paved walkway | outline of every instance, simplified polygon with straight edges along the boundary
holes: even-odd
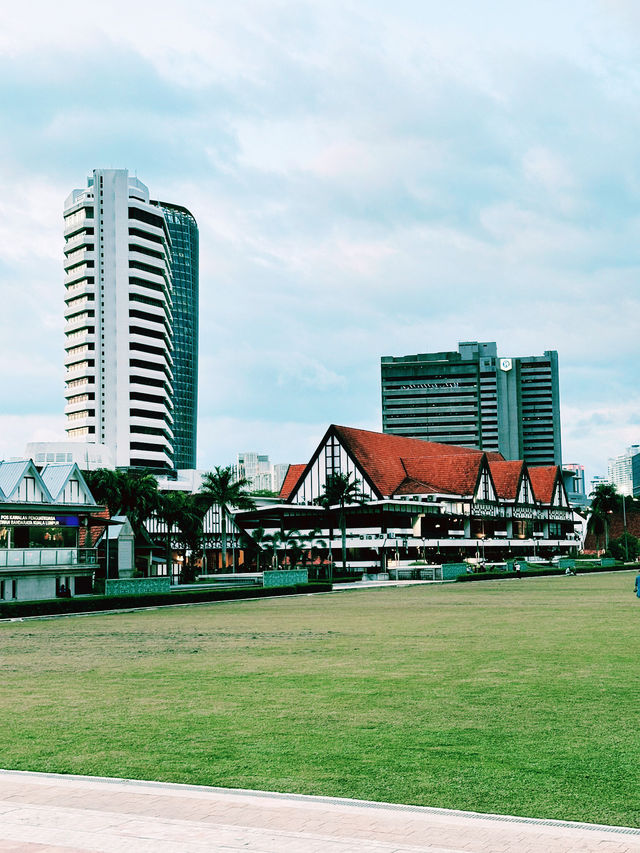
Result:
[[[155,853],[337,853],[564,853],[640,853],[640,830],[484,815],[446,810],[194,786],[7,771],[0,771],[0,852],[53,853],[88,851]]]

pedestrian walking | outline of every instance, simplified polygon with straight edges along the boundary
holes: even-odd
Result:
[[[640,574],[638,574],[635,579],[635,591],[638,598],[640,598]]]

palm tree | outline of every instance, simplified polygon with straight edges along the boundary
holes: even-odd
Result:
[[[605,537],[605,552],[609,548],[609,525],[608,516],[614,512],[620,510],[621,498],[615,485],[607,483],[599,483],[590,494],[591,499],[591,517],[594,518],[594,528],[597,524],[597,520],[600,519],[604,527]]]
[[[602,514],[598,511],[592,510],[589,516],[587,527],[589,532],[590,532],[596,537],[596,549],[598,553],[600,550],[600,537],[605,529],[605,520]]]
[[[287,550],[289,547],[291,552],[290,561],[290,568],[294,567],[301,553],[302,548],[303,538],[299,530],[293,528],[292,530],[280,532],[280,540],[284,550],[283,565],[286,566],[287,558]]]
[[[265,540],[265,528],[259,527],[254,529],[251,534],[247,534],[248,540],[252,546],[254,546],[256,550],[256,571],[260,572],[260,556]]]
[[[360,489],[360,481],[356,479],[351,480],[350,474],[334,473],[327,476],[323,494],[315,501],[327,510],[332,506],[339,505],[339,523],[341,532],[342,548],[342,559],[343,571],[346,575],[346,521],[345,504],[363,503],[366,499]]]
[[[282,535],[280,531],[275,531],[272,533],[263,535],[261,538],[261,544],[263,545],[272,552],[271,563],[271,569],[277,569],[277,551],[282,542]]]
[[[166,526],[166,536],[165,540],[166,550],[167,572],[171,577],[172,553],[172,536],[174,529],[178,529],[182,535],[183,541],[187,542],[195,531],[202,527],[202,514],[192,494],[180,491],[173,491],[159,494],[158,499],[157,516],[164,521]]]
[[[127,516],[136,534],[140,533],[144,522],[157,507],[158,497],[157,479],[147,471],[135,472],[120,470],[103,469],[84,472],[90,490],[98,503],[104,503],[108,508],[111,516],[120,514]]]
[[[135,541],[139,541],[146,519],[150,517],[158,505],[158,493],[157,482],[154,476],[146,471],[135,472],[124,470],[114,470],[102,468],[94,471],[87,471],[83,473],[90,490],[98,503],[103,504],[108,508],[110,517],[117,515],[124,515],[129,519],[135,536]]]
[[[317,538],[321,533],[321,528],[314,528],[308,532],[305,536],[300,536],[299,541],[299,545],[301,549],[301,567],[305,569],[309,560],[313,563],[314,558],[319,555],[323,549],[327,548],[327,542]]]
[[[189,495],[189,500],[184,512],[178,521],[178,525],[181,541],[184,547],[184,560],[180,579],[182,583],[192,582],[195,576],[195,559],[202,546],[204,519],[205,511],[201,502],[196,495]]]
[[[227,539],[227,515],[230,509],[243,510],[255,509],[256,504],[246,487],[251,483],[246,477],[235,478],[233,470],[231,466],[224,467],[216,466],[214,470],[204,474],[199,494],[203,496],[207,509],[216,504],[220,509],[221,529],[221,545],[223,569],[226,569]]]

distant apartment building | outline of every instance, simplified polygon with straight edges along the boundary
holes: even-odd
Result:
[[[611,485],[609,478],[601,475],[594,475],[591,480],[588,495],[589,498],[593,494],[599,485]]]
[[[583,507],[588,504],[588,500],[585,488],[585,471],[584,466],[576,463],[565,463],[562,467],[562,474],[569,501],[572,506]]]
[[[441,352],[394,357],[386,356],[381,358],[382,424],[384,433],[498,452],[508,460],[522,459],[532,465],[561,465],[558,358],[557,351],[545,351],[542,356],[498,357],[496,342],[462,342],[456,352]]]
[[[64,213],[66,433],[70,440],[104,445],[110,450],[115,467],[143,467],[162,472],[178,466],[195,468],[195,415],[197,399],[197,225],[187,210],[164,202],[151,202],[148,188],[125,169],[95,169],[83,189],[74,189],[65,201]]]
[[[628,447],[625,453],[609,459],[608,464],[608,481],[616,486],[618,492],[623,495],[629,496],[633,496],[636,489],[640,493],[640,477],[634,483],[634,458],[640,454],[640,445],[636,444]],[[637,460],[635,468],[640,476],[640,469],[639,471],[640,460]]]
[[[266,490],[278,493],[284,481],[289,465],[285,464],[274,464],[270,462],[269,456],[255,452],[238,453],[235,467],[238,477],[246,477],[250,482],[249,490],[253,492]]]

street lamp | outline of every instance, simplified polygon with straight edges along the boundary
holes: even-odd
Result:
[[[487,533],[483,532],[478,534],[478,538],[480,539],[482,547],[482,559],[483,565],[485,562],[485,542],[486,534]]]

